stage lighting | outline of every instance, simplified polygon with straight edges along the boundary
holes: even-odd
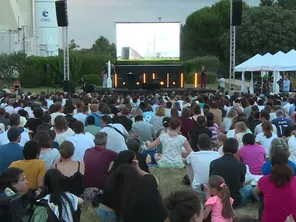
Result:
[[[163,86],[164,84],[163,80],[162,82],[161,80],[160,85]]]
[[[125,86],[126,84],[126,82],[122,82],[122,85]]]
[[[137,83],[136,81],[136,85],[139,86],[140,84],[139,80]]]
[[[174,81],[171,83],[174,85],[176,85],[176,82]]]

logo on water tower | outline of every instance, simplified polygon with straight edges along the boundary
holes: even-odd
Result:
[[[48,19],[49,15],[49,13],[45,8],[44,11],[42,13],[42,18],[39,20],[42,22],[50,22],[51,21],[49,17]]]

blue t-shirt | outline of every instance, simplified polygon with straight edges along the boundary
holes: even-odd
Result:
[[[156,114],[152,111],[147,111],[143,112],[143,117],[144,121],[145,121],[152,124],[152,119],[155,115]]]
[[[13,143],[10,143],[0,146],[0,173],[1,173],[7,169],[12,162],[20,160],[23,160],[23,149],[19,144]]]
[[[101,127],[101,118],[102,114],[98,113],[92,113],[88,115],[85,120],[85,126],[89,125],[87,124],[87,120],[89,116],[93,116],[95,119],[95,126],[102,128]]]
[[[276,126],[277,130],[278,137],[282,137],[282,136],[285,132],[285,131],[288,126],[292,126],[293,124],[290,120],[286,118],[280,117],[281,118],[277,118],[273,120],[272,119],[272,124],[274,124]]]
[[[272,166],[271,161],[268,161],[263,165],[262,170],[263,175],[266,175],[271,174]],[[292,167],[294,171],[294,176],[296,176],[296,166],[293,162],[289,160],[288,163],[288,165]]]

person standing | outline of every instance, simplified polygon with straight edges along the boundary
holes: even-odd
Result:
[[[288,77],[289,76],[285,75],[283,83],[283,90],[284,94],[288,94],[290,90],[290,86],[291,82]]]
[[[218,78],[218,89],[220,93],[224,93],[225,87],[225,79],[221,74]]]
[[[205,90],[206,86],[206,76],[208,73],[205,68],[206,67],[202,66],[201,75],[201,88],[203,89],[204,88]]]

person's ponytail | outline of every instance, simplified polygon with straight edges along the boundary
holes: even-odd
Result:
[[[291,167],[287,164],[276,164],[272,166],[272,169],[271,174],[269,180],[273,182],[274,182],[276,187],[285,187],[291,180],[294,174],[293,171],[292,167]]]
[[[222,216],[225,218],[233,218],[234,216],[234,214],[231,202],[230,201],[230,191],[226,184],[224,183],[223,182],[220,186],[222,187],[220,191],[220,196],[222,203],[223,208],[222,209]]]

